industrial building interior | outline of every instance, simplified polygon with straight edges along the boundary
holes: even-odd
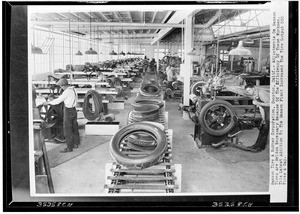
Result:
[[[253,98],[245,89],[245,85],[252,84],[260,90],[270,91],[270,28],[271,20],[267,2],[259,7],[244,5],[237,7],[216,6],[152,5],[112,6],[87,5],[61,6],[28,6],[29,21],[28,30],[30,52],[29,57],[29,77],[32,94],[32,142],[30,146],[32,190],[34,194],[72,195],[169,194],[199,194],[221,193],[256,194],[269,192],[269,142],[264,150],[257,152],[247,150],[257,139],[262,118],[258,107],[252,103]],[[64,78],[75,90],[78,97],[76,105],[80,144],[69,152],[61,153],[66,147],[63,124],[64,114],[61,105],[44,106],[44,102],[57,98],[61,92],[56,83]]]

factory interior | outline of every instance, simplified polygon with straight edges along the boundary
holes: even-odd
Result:
[[[256,141],[260,133],[263,119],[260,109],[253,101],[255,97],[246,90],[245,85],[251,85],[266,94],[270,93],[270,30],[271,20],[267,2],[259,7],[251,7],[245,4],[238,7],[192,7],[184,5],[170,5],[166,7],[159,5],[102,6],[98,5],[50,6],[28,6],[28,45],[32,47],[29,52],[29,81],[32,94],[30,105],[32,109],[32,138],[30,145],[31,189],[34,194],[71,195],[111,195],[165,194],[169,195],[192,194],[236,193],[241,194],[262,194],[269,191],[269,138],[264,149],[256,150],[251,147]],[[61,84],[65,81],[75,92],[76,120],[72,122],[79,133],[79,143],[69,141],[65,123],[68,125],[65,102],[50,104],[64,94]]]

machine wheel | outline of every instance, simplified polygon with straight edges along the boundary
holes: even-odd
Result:
[[[200,124],[204,131],[211,135],[216,136],[220,136],[228,134],[235,126],[237,122],[237,118],[236,113],[231,104],[225,101],[221,100],[215,100],[208,103],[204,106],[200,112],[199,119]]]
[[[167,148],[167,140],[164,132],[160,129],[153,125],[152,124],[140,122],[141,123],[134,123],[126,126],[116,133],[113,137],[110,142],[109,150],[111,154],[118,163],[125,166],[129,168],[140,169],[146,168],[151,166],[159,162],[163,157]],[[129,135],[136,132],[146,132],[153,136],[156,140],[157,144],[156,148],[144,156],[138,157],[127,156],[127,155],[122,153],[120,146],[123,140]]]
[[[201,96],[203,94],[202,87],[207,84],[207,83],[203,81],[199,81],[195,83],[191,86],[191,93],[196,95],[197,96]]]

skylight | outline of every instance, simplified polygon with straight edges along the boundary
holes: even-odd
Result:
[[[253,10],[240,14],[237,10],[236,16],[231,19],[223,21],[212,26],[214,32],[214,36],[216,37],[230,34],[248,30],[265,26],[270,25],[271,21],[270,16],[270,11],[262,10]]]

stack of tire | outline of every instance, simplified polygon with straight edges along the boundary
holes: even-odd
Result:
[[[139,94],[136,100],[132,103],[133,108],[132,114],[133,122],[150,121],[152,121],[157,122],[161,113],[162,113],[164,105],[162,98],[162,91],[160,86],[156,84],[155,84],[146,83],[141,85]]]
[[[132,103],[133,109],[131,113],[132,115],[132,121],[118,132],[111,140],[110,145],[110,153],[117,163],[131,169],[141,169],[152,166],[160,162],[167,150],[167,142],[166,135],[164,131],[164,125],[157,122],[161,113],[163,113],[164,103],[162,99],[160,99],[161,89],[158,85],[143,84],[140,89],[140,96]],[[124,151],[124,146],[140,154],[136,156],[131,156],[126,153],[126,148]]]
[[[161,161],[167,149],[167,139],[163,130],[165,129],[160,124],[149,122],[136,122],[138,123],[133,123],[126,126],[117,132],[111,140],[109,148],[110,153],[117,163],[131,169],[141,169],[149,167],[154,165]],[[126,150],[122,149],[124,144],[131,149],[140,152],[138,156],[132,156],[127,154]]]

